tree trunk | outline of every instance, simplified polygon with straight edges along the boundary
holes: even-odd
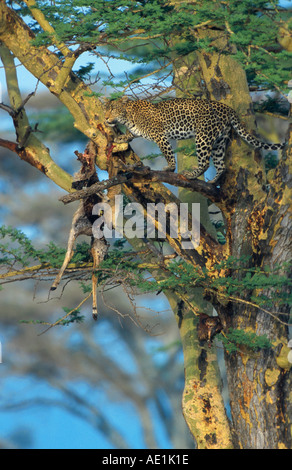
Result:
[[[279,314],[278,318],[262,310],[244,306],[232,305],[230,311],[224,313],[226,320],[231,327],[254,331],[260,335],[266,335],[274,345],[270,350],[257,352],[254,357],[245,352],[234,355],[225,355],[234,430],[238,440],[238,446],[244,448],[291,448],[291,440],[290,429],[291,415],[289,409],[291,401],[291,370],[280,367],[277,358],[288,341],[288,326],[280,322],[288,322],[289,311],[283,307],[280,309],[274,304],[273,314]],[[289,260],[291,239],[289,223],[289,213],[291,178],[288,165],[282,160],[275,172],[273,183],[264,203],[254,205],[252,199],[245,198],[246,206],[241,218],[237,217],[236,226],[250,228],[244,243],[240,232],[236,238],[236,230],[233,231],[232,251],[244,255],[247,251],[246,246],[252,247],[253,266],[257,266],[273,268],[277,264],[283,265]],[[248,191],[242,180],[241,184],[242,194]],[[271,292],[264,293],[271,298]],[[283,275],[288,275],[283,267]]]
[[[229,391],[233,433],[235,447],[248,449],[271,448],[291,448],[291,413],[291,371],[278,366],[277,357],[288,340],[288,309],[284,306],[281,313],[275,304],[272,315],[251,305],[239,304],[231,301],[220,304],[220,296],[216,309],[228,328],[237,328],[267,336],[273,344],[273,348],[252,354],[247,350],[231,354],[225,353],[225,358]],[[284,155],[273,174],[269,173],[270,189],[267,188],[263,162],[258,153],[235,139],[227,153],[227,174],[221,186],[222,199],[219,204],[225,220],[227,233],[226,253],[235,257],[250,256],[249,267],[273,268],[275,264],[281,264],[288,261],[290,257],[291,237],[289,223],[291,210],[291,171]],[[239,64],[235,63],[230,56],[201,53],[199,57],[202,73],[212,99],[220,100],[236,109],[249,129],[253,128],[254,119],[251,102],[245,75]],[[224,47],[224,41],[215,39],[216,45]],[[251,293],[247,293],[245,300],[249,301]],[[288,275],[283,267],[283,275]],[[265,293],[271,297],[271,293]]]
[[[182,402],[183,413],[187,424],[196,442],[198,449],[225,449],[233,447],[231,433],[222,395],[222,383],[215,348],[209,348],[206,342],[201,342],[198,333],[198,328],[200,319],[198,312],[204,312],[211,316],[214,310],[212,304],[203,298],[204,292],[202,288],[198,287],[193,289],[194,294],[191,299],[192,304],[197,312],[197,316],[184,302],[170,302],[177,319],[184,354],[185,374],[185,383]],[[201,94],[198,59],[196,54],[191,54],[176,63],[174,74],[174,83],[178,89],[176,96],[190,96]],[[212,237],[217,241],[217,233],[210,220],[208,209],[208,199],[198,192],[191,191],[179,187],[179,201],[190,204],[195,203],[200,203],[200,222]],[[194,155],[188,155],[182,150],[177,153],[177,170],[179,174],[184,170],[190,169],[198,164],[197,159]],[[194,138],[178,142],[178,148],[194,144]],[[204,180],[204,175],[199,178]]]

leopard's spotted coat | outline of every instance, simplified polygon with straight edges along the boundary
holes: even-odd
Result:
[[[142,137],[155,142],[161,150],[167,161],[168,165],[165,170],[174,171],[176,166],[174,153],[170,143],[170,139],[182,140],[195,137],[198,162],[198,167],[190,171],[183,171],[184,176],[194,179],[201,175],[208,169],[211,156],[216,170],[216,176],[211,182],[216,182],[225,169],[224,160],[226,146],[232,127],[242,139],[254,147],[270,150],[277,150],[283,148],[285,144],[270,144],[262,142],[247,131],[232,108],[219,102],[200,99],[187,99],[179,98],[153,103],[146,100],[140,100],[132,101],[125,97],[119,100],[112,101],[108,104],[105,117],[108,125],[113,126],[119,123],[127,126],[127,133],[117,138],[118,142],[128,142],[135,137]]]

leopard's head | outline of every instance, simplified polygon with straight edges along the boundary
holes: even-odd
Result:
[[[129,103],[129,98],[125,96],[125,97],[121,98],[121,99],[109,101],[107,105],[106,104],[105,120],[107,125],[111,127],[113,127],[117,124],[125,124],[127,121],[127,107],[126,105],[128,101]]]

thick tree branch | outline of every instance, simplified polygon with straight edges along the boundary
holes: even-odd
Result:
[[[199,245],[191,249],[184,249],[183,237],[180,232],[178,237],[171,237],[169,231],[167,231],[165,240],[173,249],[176,253],[190,263],[197,266],[210,268],[210,263],[222,261],[224,251],[216,239],[210,235],[202,224],[200,224],[200,238]],[[132,200],[136,201],[143,207],[145,214],[149,215],[147,211],[148,203],[154,203],[161,202],[166,205],[170,203],[175,204],[178,209],[178,215],[179,221],[181,216],[181,201],[161,182],[149,179],[145,181],[144,177],[139,177],[128,181],[122,185],[124,194]],[[131,168],[135,168],[140,159],[132,152],[124,152],[125,160],[126,164],[131,163]],[[189,212],[188,222],[188,226],[192,227],[192,214]],[[146,167],[145,173],[153,171]],[[153,223],[157,228],[157,221],[153,219]],[[166,178],[171,178],[167,171]],[[157,171],[154,174],[166,173]]]
[[[8,149],[13,152],[18,153],[18,145],[16,143],[0,138],[0,146]]]
[[[198,179],[194,180],[187,180],[184,176],[177,174],[164,171],[151,170],[149,167],[141,166],[128,166],[124,166],[125,171],[112,178],[94,184],[88,188],[85,188],[68,195],[62,196],[59,200],[66,204],[88,197],[88,196],[109,188],[116,185],[122,184],[135,179],[139,181],[143,178],[143,182],[163,182],[177,186],[183,187],[195,191],[199,192],[210,199],[213,202],[218,202],[220,199],[220,191],[215,186]]]
[[[5,45],[1,43],[0,48],[0,57],[4,66],[7,85],[7,89],[11,106],[4,105],[0,106],[7,111],[12,117],[17,137],[17,144],[0,138],[0,146],[7,148],[15,153],[22,159],[36,168],[65,190],[71,191],[72,180],[71,176],[55,163],[51,157],[48,148],[34,135],[24,108],[25,104],[31,96],[30,93],[23,101],[20,92],[13,55]]]
[[[43,31],[47,32],[52,38],[53,42],[55,45],[61,51],[64,56],[69,54],[69,56],[71,52],[64,43],[59,41],[57,37],[56,33],[54,29],[47,20],[45,16],[41,10],[37,7],[35,0],[24,0],[24,1],[30,10],[34,18],[39,24],[42,27]]]
[[[110,131],[103,125],[103,108],[101,102],[93,96],[91,89],[84,84],[79,78],[72,73],[68,74],[68,63],[63,64],[58,56],[45,47],[41,46],[36,47],[32,45],[34,34],[21,18],[10,8],[2,2],[0,4],[0,39],[7,47],[20,61],[28,71],[29,71],[49,89],[49,91],[56,95],[67,108],[74,118],[74,126],[90,139],[94,141],[99,147],[98,164],[101,169],[105,169],[108,140],[107,135]],[[27,2],[33,8],[33,2]],[[38,16],[38,21],[42,22],[42,18]],[[55,88],[56,84],[63,85]],[[39,10],[34,10],[35,14]]]

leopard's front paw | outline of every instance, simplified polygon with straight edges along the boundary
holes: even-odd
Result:
[[[180,174],[185,177],[189,179],[196,179],[197,177],[194,173],[193,171],[192,171],[185,170],[180,173]]]

